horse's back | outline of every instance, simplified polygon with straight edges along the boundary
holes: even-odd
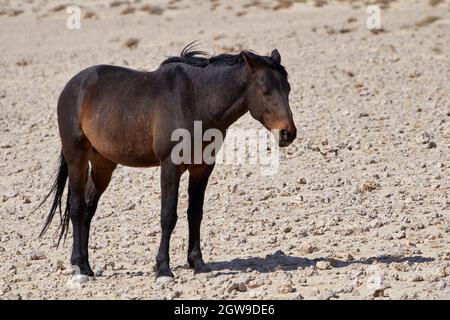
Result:
[[[66,85],[60,95],[58,102],[58,113],[69,112],[74,109],[76,110],[78,114],[81,113],[81,109],[86,98],[91,97],[94,93],[100,89],[105,97],[113,90],[104,90],[113,87],[118,87],[122,80],[135,78],[143,73],[130,69],[109,65],[96,65],[85,69],[76,74]],[[113,84],[117,82],[117,86]]]
[[[96,150],[112,161],[130,166],[152,166],[157,164],[158,160],[166,156],[170,150],[171,144],[171,134],[175,129],[191,126],[193,122],[194,113],[191,107],[195,104],[190,74],[183,66],[175,64],[165,65],[153,72],[141,72],[126,68],[107,65],[99,65],[88,68],[75,75],[69,82],[61,95],[58,105],[58,113],[61,135],[76,136],[79,141],[84,137]]]

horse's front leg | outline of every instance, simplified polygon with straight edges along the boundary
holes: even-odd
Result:
[[[188,264],[194,269],[196,273],[210,272],[211,268],[204,263],[202,256],[200,245],[200,230],[203,213],[203,207],[205,191],[207,186],[210,175],[213,171],[214,165],[206,165],[202,166],[192,166],[189,170],[190,175],[189,178],[189,185],[188,189],[189,197],[188,215],[189,231]]]
[[[178,167],[172,163],[171,159],[169,159],[161,164],[161,224],[162,232],[160,245],[156,260],[156,264],[157,278],[162,278],[159,280],[164,280],[163,277],[168,277],[173,278],[174,276],[170,269],[169,247],[171,234],[177,222],[177,212],[178,192],[181,173]]]

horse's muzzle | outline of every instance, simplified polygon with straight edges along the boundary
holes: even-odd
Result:
[[[297,134],[297,131],[295,127],[294,129],[290,130],[285,129],[281,130],[280,129],[279,138],[279,147],[286,147],[290,145],[295,139]]]

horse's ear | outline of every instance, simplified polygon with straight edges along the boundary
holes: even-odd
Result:
[[[271,54],[271,59],[279,64],[281,64],[281,56],[278,50],[276,49],[274,49]]]
[[[251,55],[251,54],[245,51],[242,51],[242,56],[247,68],[252,71],[256,70],[257,64],[257,63]]]

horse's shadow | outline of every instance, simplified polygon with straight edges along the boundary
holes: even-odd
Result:
[[[239,258],[228,261],[223,261],[213,262],[209,264],[213,271],[232,273],[235,271],[241,271],[252,270],[262,273],[272,272],[277,270],[290,271],[301,269],[312,266],[316,266],[317,262],[322,261],[328,261],[333,264],[333,268],[340,268],[355,264],[369,265],[375,262],[386,264],[407,262],[412,263],[424,263],[434,261],[434,258],[418,256],[379,255],[375,257],[363,258],[349,261],[336,259],[326,258],[307,259],[307,258],[285,255],[282,251],[278,251],[273,254],[265,257],[267,258],[255,257],[245,258],[243,259]]]

